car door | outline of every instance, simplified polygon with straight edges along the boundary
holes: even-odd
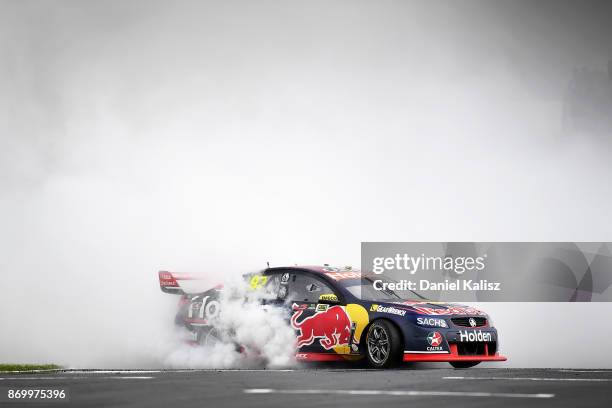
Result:
[[[346,311],[345,305],[340,304],[338,294],[323,280],[314,274],[297,271],[287,271],[281,275],[279,295],[284,295],[284,302],[290,309],[290,324],[296,330],[298,353],[315,353],[348,354],[352,335],[352,327],[350,318]]]

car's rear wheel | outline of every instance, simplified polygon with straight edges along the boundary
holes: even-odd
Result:
[[[389,322],[384,320],[378,320],[371,324],[366,336],[366,354],[369,365],[374,368],[388,368],[397,365],[401,360],[403,348],[400,334],[397,328]]]
[[[454,362],[450,362],[451,365],[455,368],[468,368],[473,367],[479,364],[481,362],[477,361],[456,361]]]
[[[209,347],[214,347],[218,343],[222,343],[223,339],[221,334],[216,328],[209,326],[204,326],[198,330],[197,335],[197,343],[202,346]]]

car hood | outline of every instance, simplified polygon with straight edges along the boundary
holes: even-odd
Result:
[[[400,301],[398,302],[379,302],[382,304],[395,307],[400,307],[416,314],[429,315],[461,315],[488,316],[485,312],[479,310],[473,307],[464,305],[440,302],[416,301]]]

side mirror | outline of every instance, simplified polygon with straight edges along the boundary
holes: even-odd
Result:
[[[340,302],[336,294],[321,294],[318,299],[318,303],[332,305],[339,304]]]

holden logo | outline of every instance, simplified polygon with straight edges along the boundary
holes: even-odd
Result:
[[[430,332],[427,337],[427,342],[428,340],[429,345],[435,347],[440,345],[442,341],[442,335],[438,332]]]
[[[477,323],[475,319],[474,318],[470,318],[468,321],[471,327],[476,327],[477,325]]]

